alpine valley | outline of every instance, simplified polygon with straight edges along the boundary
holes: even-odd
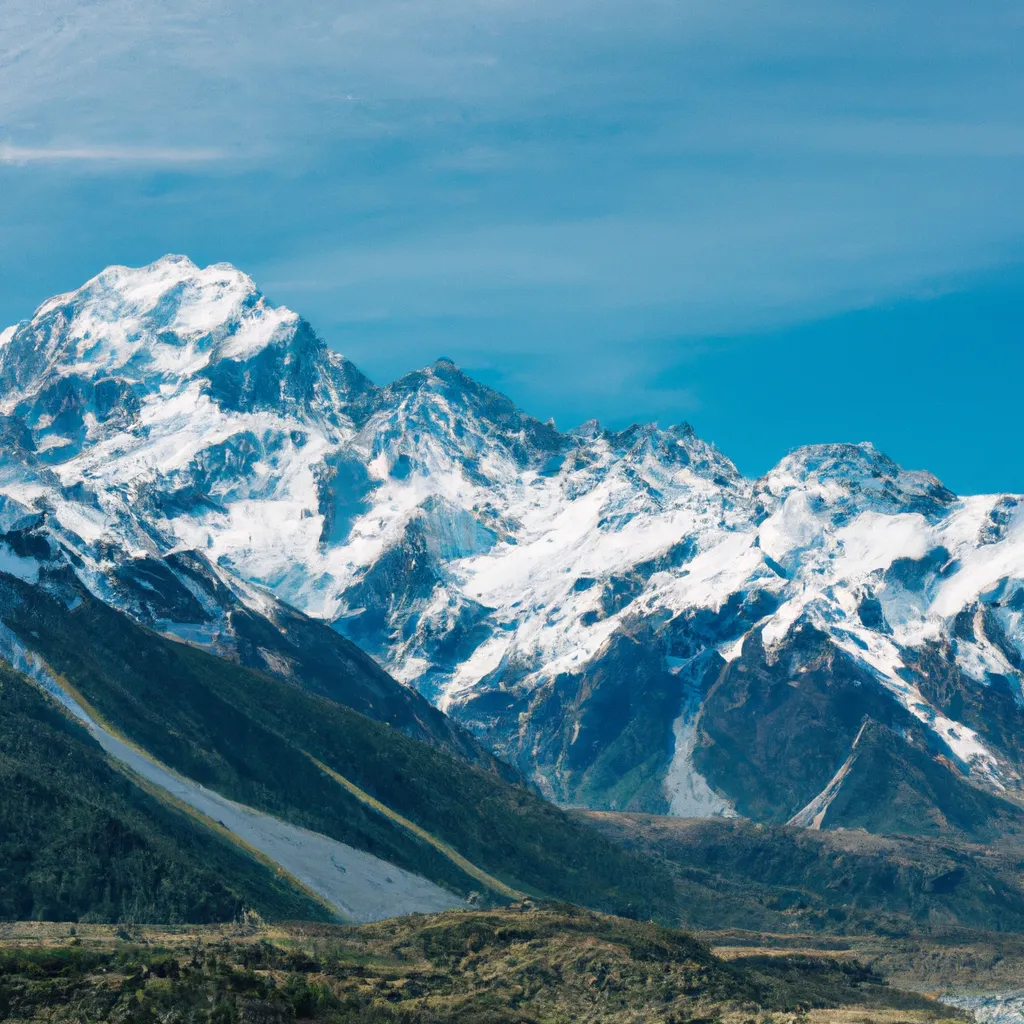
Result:
[[[760,842],[777,853],[778,885],[792,892],[797,859],[829,889],[833,860],[877,862],[879,848],[824,841],[837,828],[898,837],[886,849],[915,877],[921,902],[907,914],[993,926],[978,906],[999,904],[1006,928],[1024,923],[1024,899],[1011,850],[1024,829],[1024,499],[1011,495],[958,497],[927,473],[904,470],[868,443],[818,445],[795,450],[760,480],[749,480],[687,425],[607,431],[594,421],[565,433],[532,418],[443,359],[381,388],[326,345],[297,313],[271,304],[239,269],[170,256],[140,270],[114,266],[0,334],[0,655],[5,661],[6,722],[16,686],[41,685],[85,726],[61,725],[31,686],[16,700],[17,713],[46,724],[102,791],[97,740],[146,787],[125,792],[138,836],[157,834],[168,859],[179,832],[152,823],[187,812],[218,828],[181,846],[181,876],[196,879],[219,857],[222,879],[265,873],[246,890],[270,914],[309,905],[361,921],[408,909],[442,910],[481,890],[498,900],[538,893],[632,916],[686,918],[666,908],[712,841],[738,862]],[[336,844],[319,859],[366,854],[362,904],[279,849],[302,843],[285,826]],[[684,834],[645,816],[719,819]],[[162,897],[124,882],[154,920]],[[67,779],[51,779],[50,800],[69,800]],[[951,910],[954,890],[982,901]],[[205,919],[202,907],[187,905],[178,916]],[[296,885],[265,868],[282,864]],[[390,884],[402,899],[377,898]]]

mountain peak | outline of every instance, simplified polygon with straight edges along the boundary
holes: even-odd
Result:
[[[592,439],[598,437],[602,432],[602,426],[597,418],[592,418],[567,431],[569,435],[586,439]]]
[[[181,266],[195,271],[199,269],[197,265],[187,255],[183,254],[168,253],[153,262],[149,267],[159,267],[165,265]],[[221,262],[213,266],[227,268],[233,270],[237,269],[227,262]]]
[[[96,381],[112,376],[129,382],[157,384],[194,376],[210,363],[225,359],[240,361],[295,334],[300,318],[286,307],[272,307],[247,275],[227,262],[200,268],[187,257],[171,254],[143,267],[110,266],[76,290],[55,297],[39,307],[32,319],[5,333],[6,343],[0,347],[0,384],[13,401],[55,385],[61,379]]]
[[[560,800],[693,813],[755,812],[785,821],[818,797],[850,754],[863,715],[896,725],[917,750],[947,751],[979,786],[1005,786],[1024,802],[1024,757],[1001,738],[1018,736],[1024,650],[1024,527],[1016,499],[956,499],[932,475],[906,471],[872,444],[824,444],[795,449],[760,481],[746,481],[727,458],[685,424],[605,430],[595,421],[563,435],[443,358],[378,389],[294,313],[270,305],[249,278],[227,263],[204,268],[170,255],[144,268],[112,267],[0,337],[0,414],[0,552],[11,572],[50,578],[46,551],[62,551],[95,597],[185,639],[241,652],[265,646],[178,556],[199,550],[217,577],[254,610],[271,595],[330,622],[410,683],[462,718]],[[764,711],[778,708],[785,728],[783,745],[763,742]],[[954,719],[959,707],[973,717],[990,691],[991,731]]]
[[[250,277],[229,263],[221,262],[202,269],[188,257],[180,254],[168,254],[142,267],[131,267],[124,265],[110,265],[77,289],[54,297],[38,308],[34,319],[74,302],[97,302],[105,300],[126,311],[143,312],[154,307],[167,292],[179,286],[190,286],[198,290],[208,290],[212,288],[228,288],[245,293],[257,291]]]
[[[760,489],[779,497],[797,489],[814,489],[828,501],[845,505],[851,502],[877,510],[916,512],[926,515],[943,512],[957,498],[936,477],[927,472],[906,470],[870,442],[813,444],[794,449],[758,482]]]

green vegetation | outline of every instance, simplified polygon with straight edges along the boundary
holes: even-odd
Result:
[[[317,760],[513,889],[639,917],[674,920],[672,878],[663,868],[604,839],[591,828],[530,792],[329,700],[144,629],[110,608],[87,598],[72,612],[61,602],[26,584],[5,612],[5,621],[100,717],[165,764],[228,797],[365,850],[465,894],[481,887],[478,879],[465,873],[444,853],[364,803],[318,767]]]
[[[323,621],[314,619],[284,605],[275,606],[273,621],[239,606],[231,611],[230,618],[242,664],[275,674],[274,666],[287,665],[285,679],[312,693],[318,694],[405,733],[515,783],[523,781],[516,770],[493,755],[482,743],[428,702],[418,692],[397,682],[369,656]],[[179,565],[195,566],[196,560],[185,553],[169,556]]]
[[[903,936],[913,933],[948,934],[965,928],[1024,932],[1024,887],[1021,874],[1022,850],[1008,844],[1004,848],[967,844],[950,838],[884,837],[857,830],[825,831],[758,824],[743,820],[688,820],[646,815],[589,812],[585,817],[611,839],[659,859],[675,875],[681,926],[710,929],[737,928],[762,931]]]
[[[325,909],[290,882],[189,817],[157,801],[112,767],[101,750],[84,729],[72,722],[32,684],[0,663],[0,919],[202,922],[231,919],[250,906],[269,918],[328,917]]]
[[[672,925],[842,934],[943,932],[953,928],[1024,929],[1024,896],[1015,847],[976,847],[949,837],[878,837],[859,832],[815,832],[736,821],[689,822],[645,816],[567,814],[528,791],[326,698],[147,631],[101,603],[86,600],[71,613],[64,604],[28,586],[4,608],[5,619],[100,717],[167,765],[231,798],[363,849],[464,895],[482,890],[484,906],[499,904],[524,892]],[[0,727],[5,778],[13,780],[1,797],[0,916],[14,918],[199,921],[232,918],[244,903],[271,917],[322,915],[323,910],[219,835],[138,790],[111,767],[81,729],[69,725],[33,688],[19,681],[17,690],[36,701],[30,728],[8,713]],[[47,730],[56,730],[76,753],[61,759]],[[852,815],[860,788],[850,785],[846,811]]]
[[[958,1019],[929,999],[890,989],[878,974],[854,961],[817,956],[755,954],[723,961],[691,936],[655,926],[562,907],[540,910],[521,905],[506,911],[415,916],[354,929],[325,925],[164,933],[136,929],[123,940],[91,928],[70,939],[28,933],[0,944],[0,1017],[49,1021],[112,1020],[133,1024],[311,1020],[368,1024],[527,1024],[544,1021],[758,1024],[836,1020],[829,1010],[845,1007],[860,1024]]]
[[[476,879],[493,892],[510,899],[517,900],[526,898],[526,894],[516,891],[471,863],[451,847],[360,789],[339,774],[314,759],[315,763],[340,785],[366,805],[372,807],[407,831],[427,842],[459,867],[468,875]]]

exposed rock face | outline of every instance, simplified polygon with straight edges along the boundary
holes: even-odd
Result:
[[[927,473],[906,472],[869,444],[820,445],[796,450],[761,480],[748,480],[687,425],[607,431],[594,422],[565,434],[530,417],[444,360],[380,389],[323,344],[300,316],[269,304],[246,276],[225,264],[202,269],[170,256],[140,271],[114,267],[0,335],[0,571],[36,581],[54,558],[72,569],[89,591],[147,624],[281,674],[301,675],[326,691],[333,684],[319,619],[372,654],[389,672],[466,725],[558,801],[597,807],[789,819],[821,795],[847,761],[866,720],[871,723],[819,823],[853,822],[922,831],[951,821],[943,787],[985,796],[979,819],[998,818],[1006,799],[1019,800],[1024,762],[1024,503],[1013,495],[958,498]],[[930,781],[917,804],[886,789],[910,765]],[[900,811],[872,813],[863,801],[872,790]]]

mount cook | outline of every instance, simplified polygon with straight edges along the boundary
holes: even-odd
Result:
[[[814,445],[794,451],[761,479],[749,480],[687,425],[608,431],[593,421],[565,434],[530,417],[444,360],[381,388],[321,341],[300,315],[268,303],[248,277],[226,263],[202,268],[173,255],[140,270],[114,266],[0,334],[0,575],[75,600],[66,580],[151,628],[289,680],[324,665],[322,619],[561,803],[692,816],[742,815],[763,821],[984,837],[1019,828],[1024,753],[1024,502],[1014,495],[958,497],[928,473],[904,471],[870,444]],[[440,736],[447,721],[410,692],[400,727]],[[446,742],[467,745],[461,730],[448,730]],[[350,646],[330,657],[361,658]]]

